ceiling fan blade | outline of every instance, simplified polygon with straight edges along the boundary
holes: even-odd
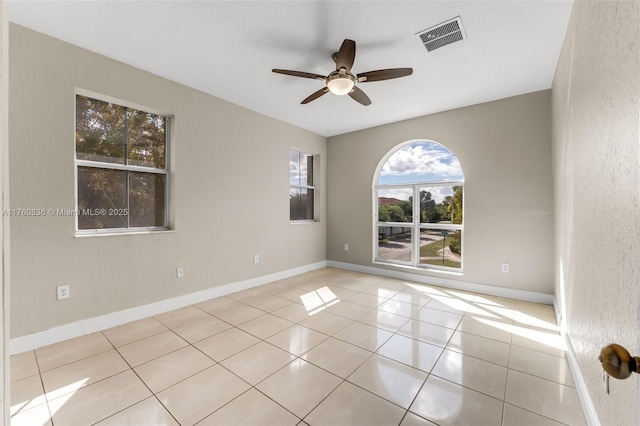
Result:
[[[272,69],[272,72],[291,76],[307,78],[321,80],[325,81],[325,76],[324,76],[317,74],[310,73],[297,71],[278,69]]]
[[[323,88],[315,92],[306,98],[300,103],[302,104],[306,104],[316,99],[329,92],[329,89],[326,87]]]
[[[353,65],[355,58],[356,49],[356,45],[355,41],[349,39],[345,39],[342,44],[337,54],[336,59],[336,70],[340,70],[341,68],[345,68],[347,72],[350,72],[351,68]]]
[[[349,96],[361,104],[365,106],[371,105],[371,101],[369,97],[360,89],[359,88],[354,86],[353,90],[349,93]]]
[[[393,69],[385,69],[366,72],[357,75],[358,82],[369,82],[387,80],[407,76],[413,73],[413,68],[395,68]]]

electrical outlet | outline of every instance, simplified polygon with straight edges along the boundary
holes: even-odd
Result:
[[[510,267],[509,263],[502,263],[501,265],[501,269],[503,273],[508,273],[510,271]]]
[[[349,251],[349,245],[350,244],[346,243],[344,245],[344,251]]]
[[[70,286],[68,285],[63,285],[61,286],[57,286],[57,300],[66,299],[70,297]]]
[[[183,278],[185,274],[185,272],[184,267],[177,267],[176,270],[176,274],[177,278]]]
[[[254,264],[258,264],[260,262],[260,258],[259,254],[255,254],[253,258],[253,262]]]

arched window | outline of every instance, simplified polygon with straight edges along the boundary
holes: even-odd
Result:
[[[415,267],[462,270],[463,249],[463,196],[464,176],[456,156],[443,145],[432,141],[423,140],[408,142],[388,153],[381,161],[374,181],[375,225],[374,239],[377,243],[374,258],[377,263],[410,265]]]

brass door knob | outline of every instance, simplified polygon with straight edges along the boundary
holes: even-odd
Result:
[[[603,369],[611,376],[618,379],[625,379],[631,376],[632,372],[639,373],[640,363],[640,357],[634,357],[623,347],[617,344],[610,344],[602,349],[600,353],[599,360],[602,364]]]

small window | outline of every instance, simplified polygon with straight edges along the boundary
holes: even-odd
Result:
[[[290,150],[289,174],[290,180],[290,188],[289,192],[290,206],[290,221],[313,221],[315,217],[314,207],[315,201],[314,170],[314,156],[295,150]]]
[[[168,117],[82,96],[76,95],[76,136],[75,140],[77,192],[77,232],[84,233],[159,230],[168,228],[167,202],[168,198],[167,135]]]

